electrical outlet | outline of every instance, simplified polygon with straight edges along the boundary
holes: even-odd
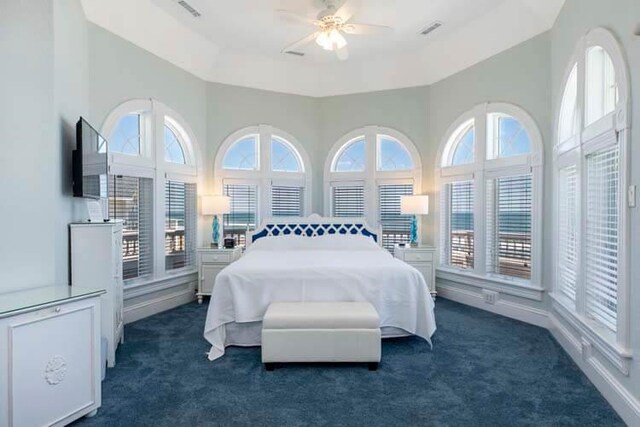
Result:
[[[498,298],[498,292],[493,291],[489,290],[483,290],[482,292],[484,299],[485,303],[493,305],[494,304],[495,304]]]

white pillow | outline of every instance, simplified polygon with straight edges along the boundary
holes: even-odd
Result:
[[[263,237],[250,245],[247,251],[268,250],[270,251],[275,250],[380,250],[380,248],[373,238],[360,235],[324,234],[326,235],[312,237],[293,235]]]

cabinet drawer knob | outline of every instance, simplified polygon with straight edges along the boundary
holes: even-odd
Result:
[[[58,313],[62,310],[61,309],[60,307],[56,307],[54,311],[57,313]]]

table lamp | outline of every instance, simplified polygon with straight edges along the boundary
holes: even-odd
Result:
[[[411,246],[417,246],[418,238],[417,215],[428,215],[429,211],[429,196],[425,195],[411,195],[409,196],[401,196],[400,205],[401,214],[406,215],[412,215],[411,229],[410,234],[410,242]]]
[[[219,244],[220,234],[220,227],[218,215],[227,214],[231,212],[231,197],[220,195],[201,196],[201,214],[208,216],[213,215],[212,228],[212,240],[211,247],[217,248]]]

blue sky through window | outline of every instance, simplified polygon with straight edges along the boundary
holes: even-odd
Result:
[[[404,147],[399,142],[389,138],[383,137],[379,141],[378,166],[378,170],[383,171],[411,170],[414,166],[410,155]]]
[[[302,169],[296,154],[294,152],[286,143],[277,139],[273,138],[271,144],[271,163],[272,171],[283,172],[302,172]]]
[[[165,125],[164,130],[165,161],[173,163],[184,164],[186,163],[184,153],[180,143],[177,137],[173,131],[169,127]]]
[[[452,161],[452,166],[462,165],[471,163],[474,161],[475,139],[475,126],[471,126],[461,137],[456,145]]]
[[[229,149],[226,154],[223,161],[223,168],[226,169],[251,170],[258,170],[257,147],[257,138],[254,134],[243,138],[234,143]]]
[[[112,152],[133,155],[139,155],[140,151],[140,115],[136,114],[127,114],[120,119],[112,133],[108,141],[109,151]]]
[[[361,172],[365,170],[365,139],[359,139],[349,144],[340,155],[336,163],[335,168],[335,172]]]
[[[502,116],[499,118],[498,137],[498,147],[499,157],[509,157],[531,153],[531,142],[528,134],[520,122],[514,118],[509,116]]]

